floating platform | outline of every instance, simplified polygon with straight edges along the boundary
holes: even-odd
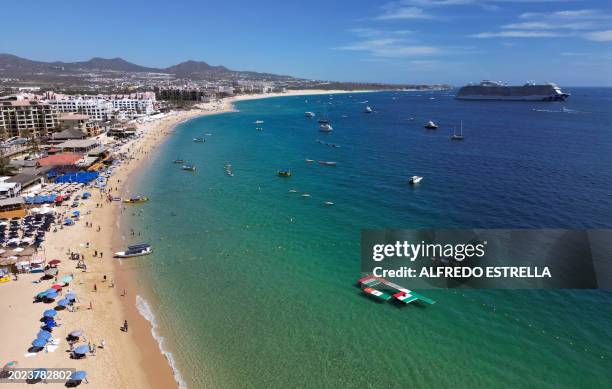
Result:
[[[404,288],[381,277],[376,277],[372,275],[370,275],[360,278],[357,282],[363,292],[367,295],[382,301],[394,300],[404,304],[409,304],[416,301],[420,301],[429,304],[435,304],[435,301],[427,297]]]

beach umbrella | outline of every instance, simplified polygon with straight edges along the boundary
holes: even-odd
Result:
[[[58,284],[53,284],[51,288],[55,290],[61,290],[62,288],[62,286]]]
[[[50,276],[54,276],[58,274],[58,269],[56,268],[52,268],[45,270],[45,274]]]
[[[37,298],[42,298],[46,296],[46,290],[45,292],[41,292],[36,295]]]
[[[69,300],[76,300],[77,296],[75,293],[69,293],[67,294],[66,294],[65,298]]]
[[[52,292],[54,293],[46,293],[46,296],[45,294],[44,298],[49,299],[53,299],[57,298],[58,294],[57,292]]]
[[[52,265],[56,265],[62,262],[60,261],[62,260],[55,259],[53,260],[52,260],[47,264]]]
[[[3,367],[3,369],[7,369],[16,368],[18,365],[18,361],[13,360],[6,363]]]
[[[47,294],[52,293],[56,293],[56,290],[54,288],[50,288],[46,290],[45,293]]]
[[[45,321],[45,323],[43,327],[42,328],[46,330],[51,331],[52,328],[57,327],[57,323],[53,320],[47,320],[49,321]]]
[[[77,371],[72,374],[71,379],[77,381],[81,381],[86,378],[87,373],[84,371]]]
[[[59,300],[57,303],[57,305],[61,307],[65,307],[65,306],[70,304],[70,301],[67,299],[66,298]]]
[[[79,346],[74,349],[74,353],[77,354],[86,354],[89,350],[89,349],[88,345],[82,345],[80,346]]]
[[[37,338],[32,342],[32,346],[37,347],[44,347],[47,343],[47,341],[43,339]]]
[[[57,315],[57,311],[53,310],[54,309],[50,309],[45,311],[44,310],[43,316],[44,314],[44,317],[52,318],[56,316]]]
[[[50,339],[52,336],[51,332],[45,330],[40,330],[37,336],[37,339],[41,339],[46,340]]]
[[[60,281],[65,284],[67,284],[71,282],[73,278],[72,276],[66,276],[62,277]]]
[[[78,337],[82,336],[83,332],[83,330],[79,329],[75,330],[74,330],[68,334],[73,337]]]

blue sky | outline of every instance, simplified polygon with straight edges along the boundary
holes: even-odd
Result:
[[[391,1],[337,0],[284,1],[276,0],[173,1],[109,0],[102,1],[65,0],[61,1],[3,1],[0,29],[0,51],[38,60],[84,60],[94,56],[121,57],[142,65],[164,67],[189,59],[202,60],[214,65],[221,64],[237,70],[254,70],[328,80],[416,83],[446,82],[457,85],[486,78],[516,83],[528,81],[553,81],[565,86],[586,85],[612,85],[612,0],[405,0]]]

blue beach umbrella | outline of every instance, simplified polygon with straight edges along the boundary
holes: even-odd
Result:
[[[43,315],[45,316],[43,317],[47,317],[51,318],[57,315],[57,311],[50,309],[51,310],[46,310]]]
[[[46,292],[41,292],[36,295],[37,298],[42,298],[46,296],[47,292],[45,291]]]
[[[40,330],[37,336],[37,339],[40,339],[47,340],[52,337],[52,336],[51,332],[45,330]]]
[[[72,374],[71,379],[77,381],[81,381],[86,378],[87,373],[84,371],[77,371]]]
[[[45,298],[51,299],[55,299],[58,295],[59,294],[55,291],[51,293],[46,293]]]
[[[59,300],[57,303],[58,306],[63,307],[64,307],[70,304],[70,301],[67,299],[66,298]]]
[[[80,214],[80,212],[78,211],[74,211],[71,213],[75,216],[79,216]]]
[[[71,282],[73,278],[72,276],[65,276],[60,279],[61,282],[67,284]]]
[[[57,291],[53,288],[49,288],[51,289],[48,289],[43,293],[47,294],[56,292]]]
[[[65,299],[70,300],[68,301],[75,300],[77,297],[78,296],[74,293],[68,293],[67,295],[66,293]]]
[[[74,349],[74,353],[77,354],[85,354],[89,351],[89,347],[86,345],[82,345],[80,346],[79,346]]]
[[[44,347],[47,343],[47,341],[43,339],[37,338],[32,342],[32,346],[37,347]]]
[[[74,337],[80,337],[83,333],[83,331],[79,329],[75,330],[74,330],[68,334],[71,336]]]

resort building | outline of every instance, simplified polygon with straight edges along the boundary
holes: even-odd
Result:
[[[75,97],[69,96],[68,98],[54,99],[47,100],[48,103],[56,108],[58,112],[65,113],[78,113],[86,115],[93,121],[102,121],[102,122],[110,120],[113,116],[114,107],[109,101],[102,99],[95,98],[93,99],[87,99],[80,97]]]
[[[0,103],[0,139],[5,140],[12,137],[25,137],[23,138],[46,136],[59,128],[59,118],[58,113],[52,105],[43,102],[28,100],[17,101],[9,100],[2,100]]]

